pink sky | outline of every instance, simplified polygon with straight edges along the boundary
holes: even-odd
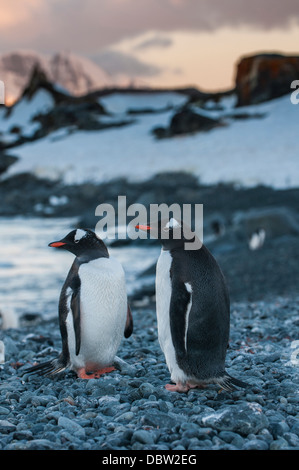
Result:
[[[230,87],[233,82],[235,65],[240,56],[263,51],[299,54],[299,4],[297,0],[193,0],[0,0],[0,53],[22,49],[29,49],[44,53],[53,53],[66,50],[92,58],[100,65],[117,72],[123,71],[144,79],[145,82],[155,86],[175,86],[194,85],[204,89],[211,90]]]

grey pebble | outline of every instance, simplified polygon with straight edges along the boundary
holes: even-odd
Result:
[[[10,414],[10,410],[8,408],[1,406],[0,407],[0,416],[2,415],[6,415]]]
[[[264,441],[260,439],[252,439],[244,444],[242,448],[242,450],[267,450],[269,449],[269,445]]]
[[[289,448],[289,444],[288,444],[287,440],[282,437],[279,438],[273,441],[270,445],[270,450],[278,450],[285,449]]]
[[[144,430],[141,429],[134,432],[131,439],[132,441],[132,443],[136,441],[145,444],[150,444],[154,443],[154,436],[151,432]]]
[[[73,420],[70,419],[64,416],[60,416],[58,419],[58,426],[62,427],[71,433],[79,437],[85,437],[85,431],[83,427],[79,424]]]
[[[233,392],[218,392],[217,386],[212,385],[204,389],[195,389],[186,394],[168,392],[164,387],[170,380],[170,375],[158,342],[155,311],[150,307],[142,308],[135,316],[135,331],[129,341],[123,341],[118,355],[125,360],[121,370],[116,370],[98,379],[81,380],[72,372],[68,371],[52,378],[42,377],[21,377],[21,372],[35,361],[51,359],[61,349],[61,341],[56,321],[41,322],[37,325],[4,331],[10,355],[6,363],[0,365],[0,450],[147,450],[185,451],[208,450],[272,450],[298,449],[299,445],[298,368],[288,364],[292,352],[290,330],[294,339],[299,338],[299,323],[289,323],[286,328],[285,321],[292,322],[292,315],[298,318],[299,299],[274,299],[273,301],[243,302],[233,305],[230,346],[227,353],[229,373],[251,384],[246,390],[239,389]],[[22,356],[24,364],[20,369],[11,366]],[[0,332],[1,341],[4,332]]]
[[[0,420],[0,433],[5,434],[11,433],[12,432],[16,430],[16,425],[7,420]]]

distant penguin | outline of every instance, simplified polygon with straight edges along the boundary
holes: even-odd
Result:
[[[266,236],[266,233],[264,229],[260,228],[255,231],[252,234],[248,242],[249,247],[252,251],[260,249],[264,244]]]
[[[220,268],[212,255],[191,230],[176,219],[167,219],[151,225],[136,225],[137,229],[145,230],[161,241],[162,247],[156,270],[156,302],[158,333],[158,339],[171,375],[172,384],[167,384],[166,389],[170,391],[185,392],[192,388],[197,387],[201,388],[210,383],[217,383],[222,389],[231,390],[236,386],[245,387],[247,384],[230,376],[225,369],[225,361],[229,338],[230,320],[230,304],[228,291],[225,280]],[[196,249],[186,249],[186,240],[193,242]]]
[[[0,340],[0,364],[4,363],[5,361],[5,347],[4,342]]]
[[[72,231],[64,239],[49,244],[49,246],[70,251],[76,256],[62,288],[59,301],[59,322],[62,341],[62,351],[58,358],[32,367],[24,373],[38,373],[44,375],[51,375],[59,373],[68,368],[75,371],[80,378],[95,378],[106,372],[113,370],[121,360],[115,357],[123,336],[128,337],[132,334],[133,328],[132,314],[127,299],[125,276],[122,266],[117,260],[110,257],[107,248],[102,240],[97,237],[95,233],[90,230],[77,229]]]
[[[14,310],[5,307],[0,313],[1,325],[0,329],[4,330],[7,329],[14,328],[18,328],[19,324],[19,320]]]

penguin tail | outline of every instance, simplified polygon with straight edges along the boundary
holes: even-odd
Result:
[[[226,372],[221,378],[217,381],[219,385],[223,390],[230,391],[236,390],[236,388],[245,388],[249,387],[249,384],[233,377],[231,376]]]
[[[55,359],[39,364],[36,365],[24,371],[23,375],[33,375],[52,376],[58,374],[62,372],[67,368],[67,364],[63,364],[65,363],[59,358]]]

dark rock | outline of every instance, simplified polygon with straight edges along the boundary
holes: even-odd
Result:
[[[43,319],[41,314],[32,312],[23,312],[25,313],[21,314],[19,319],[20,323],[21,326],[30,325],[35,325],[41,322]]]
[[[264,102],[284,95],[290,93],[290,86],[292,81],[298,79],[299,73],[299,56],[288,56],[277,54],[259,54],[242,58],[237,66],[236,79],[237,106],[245,106]]]
[[[22,173],[10,177],[1,182],[0,189],[0,195],[2,203],[1,206],[1,215],[13,215],[17,213],[24,215],[30,213],[34,213],[34,207],[37,202],[42,203],[43,201],[47,203],[49,197],[57,183],[45,179],[41,179],[29,173]]]
[[[297,212],[286,207],[265,207],[263,208],[257,208],[235,214],[234,219],[234,224],[236,224],[236,228],[245,238],[249,237],[252,233],[261,228],[265,230],[267,239],[287,235],[299,235],[299,224]]]
[[[152,132],[155,136],[155,137],[159,139],[164,138],[169,136],[168,131],[167,129],[161,126],[160,126],[153,128]]]
[[[259,439],[252,439],[247,442],[246,442],[242,448],[242,450],[267,450],[269,447],[268,443],[263,440]]]
[[[85,436],[85,431],[83,427],[75,421],[68,418],[64,416],[60,416],[58,420],[58,426],[60,426],[65,429],[71,433],[76,435],[77,437],[81,437],[81,438]]]
[[[30,441],[29,441],[26,446],[26,450],[47,450],[60,449],[60,445],[53,442],[47,439],[34,439]]]
[[[270,450],[280,450],[289,449],[289,445],[287,441],[282,437],[278,438],[278,439],[273,441],[270,445]]]
[[[266,117],[266,113],[232,113],[234,114],[226,115],[226,119],[228,117],[232,119],[238,120],[257,119],[261,119],[265,117]]]
[[[33,435],[31,431],[29,430],[20,430],[22,431],[18,431],[14,432],[13,437],[14,439],[19,440],[24,440],[28,441],[33,439]]]
[[[143,444],[149,444],[149,445],[154,443],[154,434],[151,432],[144,430],[140,429],[136,431],[135,431],[133,435],[132,436],[132,443],[137,442],[139,442]]]
[[[140,385],[139,390],[140,395],[144,398],[148,398],[149,396],[155,392],[155,389],[153,385],[149,383],[145,382]]]
[[[135,115],[138,114],[138,115],[143,114],[154,114],[166,112],[172,109],[174,107],[170,106],[165,106],[167,107],[155,109],[151,108],[142,108],[138,109],[130,108],[127,110],[127,114]]]
[[[3,434],[7,434],[12,432],[16,430],[16,426],[12,423],[7,420],[0,420],[0,433]]]
[[[142,425],[149,425],[160,429],[165,427],[175,429],[180,424],[180,420],[178,415],[171,415],[171,413],[165,413],[158,410],[151,410],[146,413],[141,419]]]
[[[179,112],[175,113],[171,120],[168,128],[157,127],[152,131],[157,138],[161,138],[187,134],[203,131],[208,131],[224,124],[219,120],[210,118],[199,113],[194,111],[187,107],[183,107]]]
[[[53,84],[49,81],[47,76],[44,70],[37,64],[33,68],[28,83],[18,101],[17,102],[25,98],[30,100],[35,94],[39,89],[44,89],[48,91],[52,96],[54,98],[54,102],[57,103],[70,99],[70,95],[57,90]]]
[[[33,69],[28,83],[20,97],[12,107],[7,109],[6,116],[8,117],[14,111],[14,106],[23,100],[30,101],[39,90],[46,90],[53,99],[53,107],[47,113],[40,113],[32,117],[32,121],[38,122],[41,126],[30,136],[26,136],[22,135],[21,129],[16,127],[10,131],[18,136],[13,142],[5,143],[0,143],[0,149],[6,149],[16,147],[29,142],[42,138],[55,131],[62,128],[69,128],[69,132],[76,130],[90,130],[90,131],[107,129],[113,127],[121,127],[125,125],[131,124],[136,121],[129,119],[116,120],[112,116],[110,121],[107,120],[108,113],[100,102],[98,95],[89,94],[82,96],[74,96],[57,88],[48,78],[46,74],[37,63]],[[103,122],[99,119],[103,114],[107,117]]]
[[[220,408],[218,411],[206,416],[202,418],[202,421],[205,426],[209,426],[220,431],[231,431],[239,434],[245,436],[251,433],[255,434],[264,428],[268,426],[268,419],[264,414],[260,406],[255,403],[248,403],[244,402],[242,407],[240,404],[239,406],[233,405],[229,407]]]
[[[281,422],[276,422],[270,423],[269,428],[270,431],[274,439],[278,439],[279,437],[285,435],[283,434],[289,431],[289,427],[287,423],[284,421],[279,421]]]
[[[299,420],[298,420],[292,425],[291,429],[291,432],[295,434],[299,437]]]
[[[200,114],[191,110],[192,109],[185,108],[174,115],[171,120],[170,125],[170,132],[174,135],[189,133],[200,131],[206,131],[219,126],[219,121]]]
[[[74,130],[88,130],[86,131],[102,130],[114,127],[121,127],[133,123],[133,120],[122,120],[118,121],[114,120],[102,122],[99,118],[99,116],[107,114],[102,105],[97,102],[73,102],[69,103],[61,103],[57,105],[47,113],[36,115],[32,120],[41,123],[41,128],[37,130],[32,139],[33,140],[46,136],[50,133],[62,128],[70,128],[70,132],[74,132]]]
[[[18,157],[6,154],[0,151],[0,175],[6,172],[10,166],[17,162],[18,158]]]

